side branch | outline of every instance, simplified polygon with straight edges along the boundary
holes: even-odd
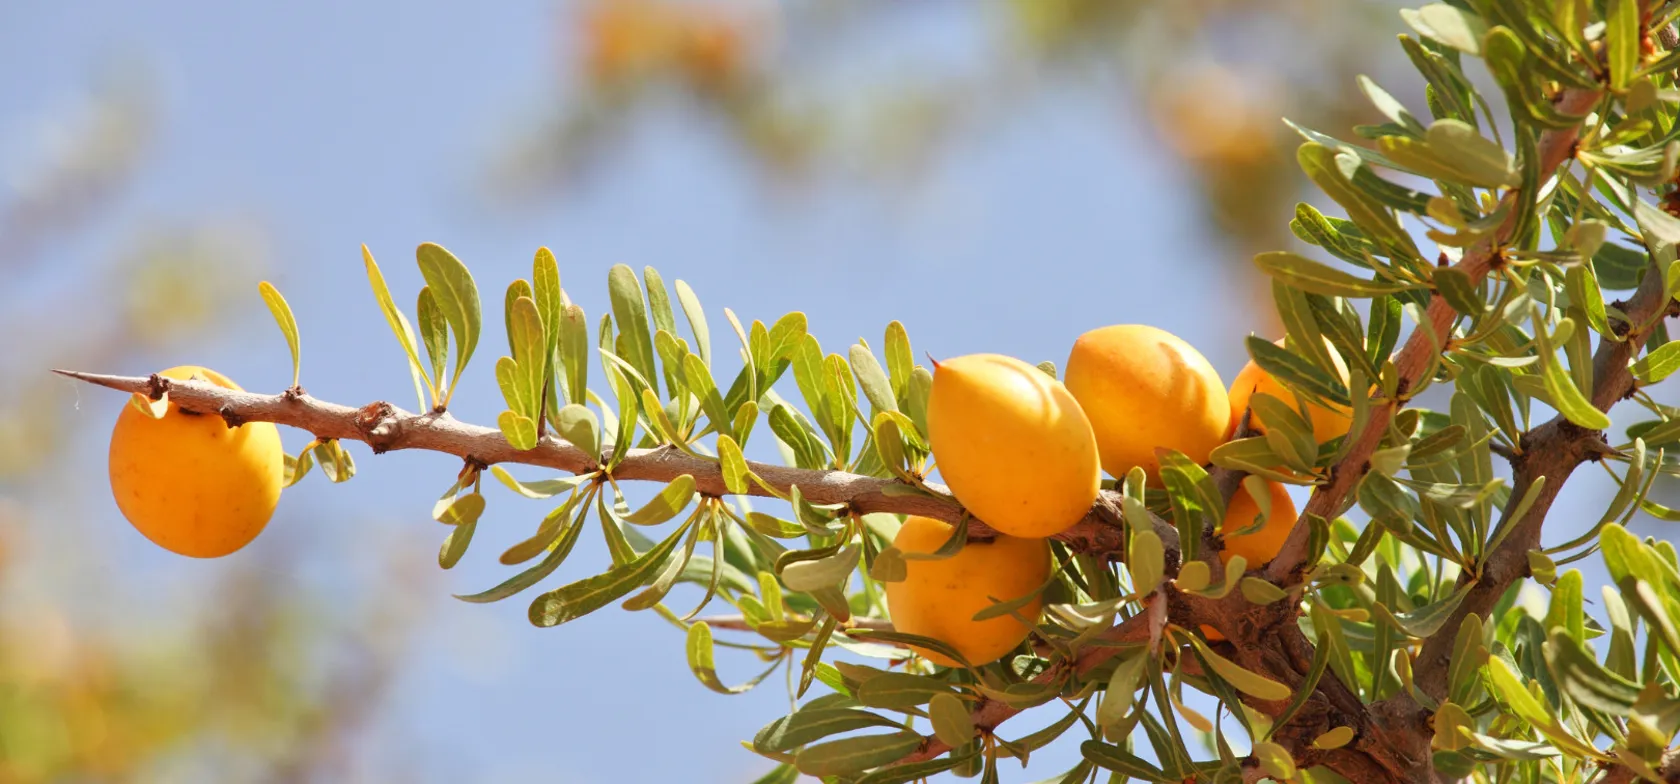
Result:
[[[265,421],[305,430],[319,438],[365,442],[375,453],[411,449],[447,453],[484,465],[507,463],[533,465],[578,474],[600,470],[601,462],[581,448],[552,436],[543,437],[535,448],[521,451],[510,445],[499,430],[456,420],[448,414],[414,414],[381,401],[357,408],[316,399],[303,393],[261,394],[229,389],[201,381],[105,375],[55,369],[61,375],[116,390],[155,398],[165,394],[184,410],[218,414],[231,423]],[[818,504],[844,504],[858,513],[882,512],[919,515],[954,523],[961,519],[962,509],[947,498],[916,492],[904,482],[834,470],[812,470],[748,461],[750,470],[781,494],[797,484],[803,497]],[[719,463],[669,446],[632,450],[612,469],[614,479],[668,482],[686,474],[693,476],[700,492],[716,496],[728,495]],[[1126,549],[1118,495],[1106,490],[1080,522],[1055,537],[1078,551],[1100,555],[1119,555]],[[1176,528],[1156,518],[1155,527],[1173,560],[1178,549]],[[978,538],[992,537],[994,531],[979,520],[970,519],[970,533]],[[749,495],[772,497],[765,489],[749,482]],[[949,496],[945,488],[930,482],[929,488]]]
[[[1432,296],[1427,312],[1431,330],[1415,329],[1396,358],[1399,400],[1374,401],[1369,420],[1348,455],[1330,471],[1330,482],[1316,488],[1276,559],[1268,566],[1265,576],[1284,585],[1294,581],[1304,566],[1310,529],[1304,522],[1309,514],[1332,519],[1343,511],[1348,498],[1369,467],[1369,460],[1400,407],[1451,335],[1458,313],[1437,293]],[[1455,266],[1468,274],[1471,285],[1481,284],[1500,258],[1501,249],[1515,225],[1515,212],[1492,236],[1473,246]],[[1573,154],[1580,127],[1548,131],[1539,141],[1540,183],[1550,179],[1558,167]],[[1556,103],[1560,112],[1571,115],[1584,114],[1603,97],[1600,91],[1574,89],[1563,92]],[[1514,189],[1505,192],[1501,203],[1513,203],[1518,194]]]
[[[1486,615],[1515,581],[1528,575],[1527,553],[1540,545],[1543,523],[1556,496],[1576,466],[1605,454],[1602,433],[1584,430],[1560,415],[1521,437],[1521,453],[1515,457],[1512,496],[1500,524],[1514,526],[1497,548],[1487,555],[1479,574],[1461,574],[1461,582],[1475,581],[1475,586],[1437,634],[1426,641],[1414,667],[1420,689],[1439,700],[1447,689],[1446,673],[1458,627],[1469,614]],[[1593,359],[1594,385],[1590,398],[1593,405],[1606,413],[1614,404],[1632,394],[1636,385],[1628,365],[1646,341],[1657,320],[1674,311],[1675,303],[1665,298],[1662,272],[1653,263],[1624,309],[1630,321],[1612,324],[1624,337],[1620,342],[1602,337]],[[1542,476],[1547,482],[1540,495],[1520,520],[1506,519],[1532,484]]]

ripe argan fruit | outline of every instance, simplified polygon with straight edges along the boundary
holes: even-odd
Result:
[[[1251,360],[1247,363],[1234,380],[1228,396],[1230,407],[1227,437],[1234,434],[1253,394],[1258,393],[1268,394],[1299,410],[1302,402],[1297,394],[1280,383]],[[1315,440],[1322,444],[1346,434],[1351,426],[1352,412],[1315,403],[1307,402],[1306,406]],[[1349,378],[1348,370],[1339,353],[1331,348],[1329,355],[1340,379],[1345,385]],[[1258,415],[1250,415],[1250,427],[1256,434],[1265,432],[1264,423]],[[1280,339],[1273,342],[1281,347],[1285,340]]]
[[[1008,614],[973,622],[973,615],[996,603],[1020,598],[1043,585],[1050,575],[1052,557],[1047,540],[1000,535],[989,542],[971,541],[953,556],[940,560],[906,560],[906,579],[885,584],[887,604],[895,630],[939,640],[955,648],[975,667],[993,662],[1019,645],[1029,634],[1032,628]],[[929,518],[910,515],[895,537],[894,546],[906,553],[932,553],[952,535],[951,525]],[[934,663],[950,667],[961,665],[937,652],[916,648],[917,652]],[[1037,620],[1043,599],[1037,598],[1017,611],[1022,617]]]
[[[217,413],[187,413],[170,400],[165,415],[155,419],[132,404],[125,405],[114,428],[109,451],[109,477],[117,506],[130,523],[153,543],[178,554],[201,558],[221,557],[243,548],[265,528],[277,505],[283,480],[284,456],[277,428],[269,422],[250,422],[231,429]],[[163,377],[186,380],[196,376],[227,389],[241,388],[220,373],[198,366],[179,366],[160,372]]]
[[[1206,358],[1182,339],[1154,326],[1132,324],[1107,326],[1086,332],[1076,340],[1066,365],[1065,384],[1089,417],[1096,434],[1104,470],[1121,479],[1135,466],[1142,466],[1152,484],[1159,484],[1159,467],[1154,449],[1161,447],[1179,450],[1197,464],[1206,463],[1212,450],[1224,440],[1230,414],[1225,386]]]
[[[1049,537],[1070,528],[1089,511],[1101,486],[1097,449],[1090,422],[1072,395],[1056,380],[1024,361],[996,354],[973,354],[936,363],[927,413],[930,447],[941,474],[959,501],[975,516],[1000,532],[1020,537]]]
[[[1232,556],[1240,555],[1245,558],[1249,571],[1264,566],[1277,556],[1298,517],[1293,501],[1282,483],[1267,481],[1271,507],[1262,528],[1247,534],[1232,534],[1252,526],[1260,513],[1259,507],[1245,487],[1240,487],[1229,503],[1220,530],[1223,540],[1223,548],[1220,554],[1222,563],[1228,563]],[[1216,641],[1226,639],[1211,627],[1203,625],[1202,630],[1207,639]]]

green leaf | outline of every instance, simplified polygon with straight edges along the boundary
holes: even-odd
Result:
[[[491,466],[491,473],[509,489],[525,497],[535,499],[544,499],[573,489],[597,476],[592,473],[588,473],[552,479],[523,482],[516,479],[501,465]]]
[[[556,416],[556,429],[561,437],[593,458],[599,458],[601,450],[599,430],[600,426],[595,413],[585,406],[574,403],[563,407]]]
[[[332,483],[340,483],[348,480],[355,475],[354,461],[338,439],[326,439],[315,445],[313,449],[316,461]]]
[[[563,312],[560,341],[557,350],[565,370],[565,381],[569,403],[582,406],[588,402],[587,375],[590,360],[587,317],[583,309],[576,304],[565,307]]]
[[[886,717],[855,708],[827,708],[807,707],[773,721],[756,734],[752,744],[757,751],[770,753],[790,751],[828,736],[870,727],[901,727],[898,723]]]
[[[441,523],[454,526],[475,522],[480,517],[486,506],[484,497],[477,491],[445,500],[434,509],[434,519]]]
[[[1087,740],[1081,744],[1080,749],[1083,758],[1107,770],[1146,782],[1160,782],[1168,780],[1164,772],[1148,762],[1126,751],[1120,747],[1097,740]]]
[[[1355,732],[1352,727],[1344,726],[1338,726],[1316,737],[1311,745],[1316,749],[1325,750],[1343,747],[1355,737]]]
[[[1604,34],[1608,44],[1608,61],[1611,78],[1611,88],[1619,93],[1629,85],[1638,66],[1641,37],[1639,0],[1605,0],[1607,25]]]
[[[1536,337],[1538,341],[1542,368],[1542,377],[1552,405],[1574,424],[1589,430],[1604,430],[1610,426],[1611,420],[1588,400],[1557,357],[1555,351],[1536,312]]]
[[[1289,594],[1283,589],[1269,581],[1254,577],[1245,577],[1241,580],[1240,587],[1246,600],[1254,604],[1265,605],[1287,598]]]
[[[906,763],[878,769],[856,780],[856,784],[907,784],[923,780],[935,774],[950,770],[969,760],[977,758],[978,752],[965,756],[954,753],[950,755],[912,763]]]
[[[1297,158],[1302,169],[1317,186],[1346,210],[1349,217],[1365,234],[1379,243],[1414,258],[1418,255],[1415,244],[1391,213],[1373,198],[1352,184],[1336,160],[1340,152],[1317,142],[1307,142],[1298,149]]]
[[[583,527],[582,520],[571,521],[571,512],[580,506],[569,501],[545,517],[544,526],[548,526],[552,522],[559,534],[545,558],[537,564],[524,570],[493,587],[477,594],[454,596],[460,600],[471,603],[489,603],[510,597],[536,584],[554,572],[568,556],[577,542]],[[502,562],[507,563],[508,554],[504,554]],[[511,547],[508,553],[514,553]]]
[[[469,270],[451,253],[436,243],[422,243],[417,249],[418,266],[439,307],[454,334],[457,360],[445,397],[449,398],[476,348],[481,330],[481,307],[478,291]]]
[[[281,487],[285,488],[293,486],[309,473],[314,461],[312,455],[313,443],[301,451],[296,459],[289,455],[284,455],[284,467]]]
[[[1311,473],[1318,457],[1318,445],[1310,422],[1301,416],[1297,410],[1271,394],[1260,392],[1251,395],[1249,406],[1255,416],[1268,425],[1262,434],[1272,453],[1280,457],[1289,468],[1300,473]]]
[[[1664,344],[1630,365],[1631,373],[1642,383],[1653,384],[1661,382],[1680,368],[1680,341],[1675,341]]]
[[[1361,75],[1356,78],[1357,84],[1376,108],[1398,126],[1406,131],[1422,135],[1424,128],[1416,119],[1399,101],[1368,77]]]
[[[1259,254],[1254,259],[1261,271],[1293,287],[1315,294],[1356,298],[1367,298],[1417,288],[1415,285],[1363,278],[1328,266],[1295,253],[1284,251],[1272,251]]]
[[[1289,699],[1294,692],[1283,684],[1243,668],[1214,652],[1198,637],[1191,636],[1191,641],[1216,674],[1244,693],[1262,700],[1279,701]]]
[[[532,624],[539,627],[556,626],[586,615],[622,597],[648,580],[664,563],[693,523],[692,521],[677,528],[670,536],[642,555],[626,563],[616,566],[604,573],[575,582],[539,596],[529,608],[528,615]]]
[[[440,547],[438,559],[439,566],[447,571],[457,564],[468,548],[476,528],[477,522],[476,518],[463,522],[452,529]]]
[[[1144,668],[1153,658],[1142,648],[1122,655],[1108,681],[1096,711],[1095,721],[1102,727],[1116,727],[1130,715],[1137,691],[1145,682]]]
[[[420,291],[417,302],[417,319],[419,332],[430,363],[432,378],[442,379],[446,373],[449,349],[448,340],[448,324],[438,306],[429,286],[423,286]]]
[[[630,363],[657,393],[652,339],[640,284],[631,268],[623,263],[613,266],[609,274],[609,289],[612,313],[617,327],[624,339],[624,359]]]
[[[544,356],[550,358],[558,347],[565,307],[565,300],[556,258],[548,247],[540,247],[534,254],[532,275],[533,299],[537,306],[546,335],[546,349]]]
[[[515,314],[514,302],[520,298],[534,299],[534,294],[530,283],[523,279],[516,279],[509,284],[504,295],[504,310],[505,332],[509,340],[509,352],[517,357],[521,348],[520,341],[516,337],[513,321]],[[443,325],[447,328],[447,322]]]
[[[905,403],[914,366],[914,357],[906,329],[899,321],[894,320],[888,324],[885,334],[885,351],[888,375],[892,389],[901,407]]]
[[[389,325],[404,349],[409,361],[409,366],[417,394],[421,399],[420,406],[423,410],[427,406],[421,389],[423,381],[427,390],[435,396],[435,387],[431,379],[426,376],[416,351],[413,331],[403,313],[397,308],[381,273],[368,248],[364,243],[362,250],[365,266],[371,287]]]
[[[1461,8],[1445,3],[1431,3],[1408,13],[1409,9],[1402,9],[1401,16],[1421,35],[1473,56],[1480,56],[1481,41],[1486,31],[1486,24],[1481,17]]]
[[[1520,178],[1510,155],[1497,143],[1484,137],[1469,123],[1453,119],[1441,119],[1434,122],[1427,131],[1426,138],[1431,151],[1458,172],[1461,180],[1480,187],[1490,188],[1519,185]]]
[[[1251,357],[1260,368],[1285,385],[1338,406],[1348,407],[1351,403],[1346,385],[1305,359],[1258,336],[1250,335],[1244,342]]]
[[[546,340],[541,316],[534,301],[528,297],[521,296],[514,301],[509,318],[510,331],[508,337],[513,349],[513,358],[517,365],[517,378],[525,408],[516,410],[525,417],[535,420],[541,416],[544,372],[550,359],[546,352]]]
[[[861,553],[859,546],[854,544],[825,557],[809,560],[800,560],[789,563],[779,571],[784,584],[791,590],[799,592],[809,592],[839,585],[856,569]]]
[[[889,379],[870,350],[860,343],[850,347],[849,354],[851,369],[866,397],[877,412],[898,410],[892,386]]]
[[[873,629],[853,628],[845,632],[849,637],[871,641],[877,641],[921,648],[936,652],[961,664],[965,667],[969,666],[966,657],[949,644],[933,638],[901,632]]]
[[[1435,287],[1442,297],[1456,312],[1478,318],[1486,308],[1482,296],[1470,279],[1468,273],[1456,267],[1435,267],[1432,276]]]
[[[259,288],[261,295],[270,310],[286,340],[292,357],[293,369],[292,388],[298,386],[300,371],[300,341],[295,318],[287,302],[278,290],[269,281],[260,281]]]
[[[1640,686],[1607,670],[1564,629],[1553,629],[1546,643],[1546,658],[1558,679],[1560,687],[1581,706],[1618,716],[1628,716],[1639,696]]]
[[[862,682],[855,694],[856,700],[869,707],[896,710],[903,710],[928,703],[936,695],[955,696],[952,687],[944,681],[924,676],[897,672],[882,672]]]
[[[702,407],[713,427],[722,435],[732,435],[732,417],[729,413],[711,375],[711,371],[697,354],[689,354],[684,359],[684,379],[690,391],[698,397]]]
[[[709,330],[701,304],[691,288],[685,281],[678,279],[675,284],[678,298],[696,342],[696,349],[705,365],[710,365],[711,353]]]
[[[1296,778],[1297,770],[1292,756],[1285,748],[1278,744],[1269,742],[1258,742],[1253,745],[1252,754],[1259,761],[1261,769],[1269,774],[1278,781],[1290,781]]]
[[[1164,546],[1159,536],[1151,529],[1134,529],[1128,553],[1127,565],[1133,579],[1134,590],[1143,596],[1153,592],[1160,583],[1164,572]]]
[[[733,494],[747,494],[750,490],[748,479],[750,472],[741,450],[734,440],[727,435],[719,435],[717,439],[718,456],[726,489]]]
[[[537,444],[537,430],[535,421],[511,410],[504,410],[498,417],[498,425],[501,432],[510,445],[519,450],[523,451],[533,449]]]
[[[928,703],[929,718],[936,736],[952,748],[959,748],[974,738],[975,728],[967,705],[953,693],[943,692],[932,695]]]
[[[646,526],[658,525],[671,519],[688,507],[695,494],[696,482],[691,474],[683,474],[671,482],[656,496],[639,509],[623,518],[627,522],[637,525]]]
[[[801,772],[813,776],[854,774],[899,760],[919,747],[922,741],[922,735],[909,731],[899,733],[856,736],[827,742],[811,746],[799,752],[796,758],[796,765]]]
[[[688,627],[686,648],[689,665],[698,680],[710,690],[723,694],[739,694],[750,690],[781,665],[780,662],[773,662],[771,667],[741,686],[730,687],[723,684],[717,675],[715,667],[713,638],[709,625],[704,622],[697,622]]]

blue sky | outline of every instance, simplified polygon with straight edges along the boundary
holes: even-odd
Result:
[[[203,215],[252,215],[271,239],[263,274],[287,295],[303,329],[305,386],[317,397],[354,404],[380,398],[414,405],[402,358],[366,286],[358,246],[370,246],[402,304],[409,306],[420,284],[412,248],[439,241],[472,266],[484,296],[489,334],[453,408],[459,418],[488,423],[502,407],[490,368],[501,347],[500,293],[544,244],[556,252],[567,289],[595,318],[604,310],[606,273],[611,264],[650,265],[695,287],[713,320],[714,346],[728,347],[722,308],[765,321],[802,309],[827,351],[864,337],[876,345],[888,320],[903,320],[917,348],[939,357],[988,350],[1061,365],[1077,334],[1108,323],[1147,322],[1172,331],[1199,347],[1228,381],[1246,360],[1240,339],[1262,322],[1213,258],[1225,252],[1168,156],[1146,154],[1150,132],[1093,90],[1045,89],[947,147],[923,178],[893,194],[831,178],[787,201],[760,187],[730,147],[682,111],[659,112],[637,127],[599,177],[567,196],[497,213],[471,198],[471,184],[515,122],[562,86],[555,5],[527,0],[464,7],[436,2],[339,4],[317,0],[274,6],[171,0],[143,4],[91,1],[12,5],[0,14],[0,138],[7,160],[30,142],[31,123],[81,88],[103,55],[132,49],[158,65],[163,103],[161,141],[134,184],[95,231],[51,248],[51,269],[74,271],[96,265],[119,237],[154,220]],[[380,711],[363,757],[373,781],[397,762],[444,780],[746,781],[765,764],[737,745],[787,706],[775,680],[744,697],[715,696],[688,674],[678,632],[653,616],[610,609],[558,629],[533,629],[524,617],[531,594],[483,607],[448,598],[496,584],[510,572],[494,556],[531,531],[547,507],[494,488],[472,552],[448,574],[429,568],[422,623],[396,692]],[[251,551],[295,541],[315,550],[298,569],[273,575],[273,590],[332,596],[365,590],[373,536],[413,541],[412,557],[428,562],[443,532],[427,512],[458,467],[452,459],[422,454],[374,455],[352,446],[361,473],[348,485],[329,485],[318,473],[287,493],[279,516]],[[74,507],[116,568],[95,601],[110,618],[166,616],[225,564],[187,561],[159,551],[122,523],[108,497],[91,495]],[[178,363],[208,364],[253,389],[280,390],[290,374],[284,345],[258,303],[255,272],[241,290],[245,316],[163,355],[130,357],[105,371],[143,373]],[[888,65],[919,47],[961,58],[965,39],[938,25],[912,24],[873,43],[857,62]],[[103,441],[120,396],[85,391],[63,402],[87,420],[75,459],[89,477],[102,473]],[[589,535],[549,587],[605,564],[604,549]],[[50,289],[77,284],[75,275],[49,274],[28,284]],[[744,680],[752,663],[724,658],[724,680]],[[1077,752],[1063,743],[1045,755],[1069,762]],[[286,446],[295,451],[307,436],[285,431]],[[1058,770],[1048,759],[1034,777]]]

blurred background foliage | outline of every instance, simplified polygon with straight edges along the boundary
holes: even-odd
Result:
[[[357,730],[401,669],[418,603],[445,594],[427,576],[429,536],[342,546],[380,555],[354,561],[374,589],[334,599],[273,589],[274,577],[311,558],[349,557],[306,540],[228,561],[166,613],[114,619],[100,612],[100,595],[126,591],[123,572],[110,570],[109,518],[89,511],[106,491],[102,464],[70,451],[79,431],[108,428],[104,418],[81,416],[74,385],[48,376],[47,367],[131,368],[190,348],[231,323],[266,318],[255,305],[255,280],[287,268],[268,254],[273,241],[260,209],[136,217],[111,209],[136,182],[171,175],[146,163],[168,124],[144,58],[95,69],[89,86],[53,104],[10,113],[0,131],[7,156],[0,210],[0,331],[9,338],[0,356],[0,784],[70,781],[247,781],[350,780]],[[998,120],[1028,112],[1045,92],[1080,91],[1100,97],[1119,125],[1146,121],[1158,145],[1138,155],[1172,154],[1224,253],[1166,263],[1206,266],[1206,276],[1253,275],[1252,254],[1292,244],[1286,224],[1303,185],[1284,115],[1324,129],[1374,120],[1351,77],[1393,66],[1394,3],[1370,0],[993,0],[579,0],[552,5],[552,91],[510,112],[479,186],[500,208],[577,198],[589,179],[613,177],[617,148],[641,123],[672,122],[709,129],[739,166],[780,196],[836,179],[863,185],[889,201],[912,188],[934,160],[955,146],[980,144]],[[939,50],[865,57],[884,29],[919,23],[987,40],[980,56],[943,56]],[[384,762],[373,780],[411,780],[397,756]],[[1255,279],[1255,312],[1269,315],[1269,290]],[[284,504],[273,528],[300,513]],[[64,270],[65,257],[93,260]]]
[[[37,143],[24,146],[24,166],[0,206],[0,270],[12,284],[0,290],[0,332],[10,337],[0,357],[0,784],[78,781],[258,781],[343,780],[358,722],[378,701],[399,659],[411,613],[414,559],[400,547],[380,569],[379,590],[359,602],[336,604],[271,590],[269,577],[292,567],[296,551],[274,548],[220,572],[195,611],[116,621],[75,600],[125,589],[100,566],[100,533],[81,509],[79,490],[105,492],[104,475],[67,473],[70,429],[110,424],[75,416],[78,408],[54,404],[75,391],[44,372],[50,366],[111,366],[121,358],[165,353],[232,317],[249,281],[265,264],[261,231],[247,219],[206,215],[154,224],[115,226],[107,208],[134,178],[143,177],[158,110],[141,61],[102,71],[84,93],[37,120]],[[71,286],[43,284],[54,247],[109,233],[113,236],[98,265],[70,273]],[[70,314],[74,327],[52,329]]]
[[[1209,227],[1219,231],[1228,252],[1207,262],[1211,274],[1252,276],[1256,311],[1271,319],[1270,296],[1250,261],[1256,253],[1293,244],[1287,223],[1305,182],[1293,156],[1300,140],[1281,117],[1315,128],[1344,128],[1381,119],[1359,93],[1354,74],[1384,72],[1397,3],[1372,0],[1176,0],[1172,2],[1114,2],[1110,0],[793,0],[584,0],[566,5],[559,26],[561,55],[573,60],[561,71],[582,80],[560,100],[546,105],[490,167],[489,192],[508,204],[558,192],[610,171],[614,148],[650,113],[674,105],[708,126],[773,188],[791,188],[825,175],[860,179],[889,193],[909,186],[942,151],[971,139],[1051,90],[1091,90],[1111,106],[1117,125],[1143,114],[1159,146],[1139,154],[1171,153],[1190,177]],[[948,24],[954,2],[962,25],[979,27],[987,42],[979,59],[904,56],[878,69],[857,68],[853,55],[884,29],[944,10]]]

